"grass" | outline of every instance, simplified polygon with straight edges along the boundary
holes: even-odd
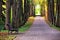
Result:
[[[24,32],[29,29],[32,24],[34,20],[34,17],[29,17],[28,22],[27,20],[27,24],[26,22],[25,25],[20,28],[19,29],[20,32]]]

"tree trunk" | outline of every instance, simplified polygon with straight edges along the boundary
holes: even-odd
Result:
[[[15,27],[16,27],[16,8],[17,4],[16,6],[16,0],[13,0],[12,11],[12,26]]]
[[[31,1],[27,0],[27,19],[29,17],[30,11],[30,2]]]
[[[57,13],[56,16],[57,14],[56,21],[56,26],[60,26],[60,0],[57,0],[57,6],[56,4],[57,9]]]
[[[54,21],[54,0],[48,0],[48,19],[53,25]]]
[[[26,23],[27,19],[27,15],[26,17],[27,13],[27,0],[24,0],[24,20]]]
[[[10,24],[10,12],[11,14],[10,10],[11,12],[10,8],[11,10],[10,0],[7,0],[6,3],[6,16],[5,25],[5,29],[9,29],[8,28],[7,24]]]
[[[51,0],[51,9],[50,7],[51,11],[50,9],[51,15],[51,21],[53,25],[54,23],[54,0]]]
[[[16,15],[16,20],[17,18],[16,22],[17,20],[16,24],[17,22],[17,26],[18,28],[21,24],[22,26],[22,15],[23,11],[22,8],[23,10],[22,4],[22,0],[17,0],[17,4]]]

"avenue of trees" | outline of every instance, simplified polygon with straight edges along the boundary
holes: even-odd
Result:
[[[25,24],[29,17],[30,16],[35,16],[34,12],[35,14],[35,6],[34,1],[30,0],[0,0],[0,25],[3,25],[1,24],[5,25],[4,28],[7,29],[8,29],[7,23],[8,24],[9,24],[13,26],[15,28],[19,27]],[[41,5],[41,15],[45,16],[43,15],[45,15],[49,22],[55,25],[60,27],[60,0],[45,0],[40,4],[40,1],[39,4]],[[47,9],[46,10],[46,8],[47,8]],[[46,11],[47,11],[47,12],[46,13]],[[42,12],[43,12],[43,13],[42,14]]]
[[[41,7],[41,16],[45,16],[46,20],[47,20],[52,24],[58,27],[60,27],[60,1],[58,0],[38,0],[39,3]],[[37,3],[37,0],[33,1]]]
[[[53,24],[59,27],[60,25],[60,0],[48,0],[48,20]]]

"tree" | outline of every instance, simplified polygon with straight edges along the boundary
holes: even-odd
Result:
[[[16,0],[13,0],[12,9],[12,26],[15,27],[16,27],[16,19],[17,21],[16,16],[16,9],[17,5]]]
[[[24,24],[27,20],[27,15],[26,17],[27,13],[27,0],[24,0],[24,22],[25,20]]]
[[[5,29],[9,29],[8,28],[7,24],[10,24],[10,14],[11,12],[10,13],[11,9],[10,1],[12,0],[7,0],[6,3],[6,16],[5,25]]]
[[[22,4],[22,0],[17,0],[17,4],[16,13],[16,20],[17,18],[16,22],[17,20],[16,24],[17,22],[17,27],[21,26],[22,24],[22,17],[23,9],[22,11],[23,7]]]
[[[57,9],[56,20],[56,26],[60,26],[60,0],[57,0],[57,6],[56,4]]]
[[[53,25],[54,23],[54,0],[48,0],[48,19]]]

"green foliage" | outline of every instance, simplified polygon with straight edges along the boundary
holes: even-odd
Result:
[[[52,24],[50,24],[51,27],[55,29],[60,31],[60,27],[58,27]]]
[[[35,7],[35,15],[40,15],[41,13],[40,14],[41,9],[39,4],[38,3]]]
[[[6,0],[2,0],[5,2],[6,4]]]
[[[2,7],[6,9],[6,5],[2,5]]]
[[[0,18],[0,26],[2,23],[3,25],[5,21],[6,11],[5,13],[6,9],[6,5],[3,5],[2,3],[2,9],[3,7],[2,14],[2,18]],[[7,0],[3,0],[4,4],[6,1]]]

